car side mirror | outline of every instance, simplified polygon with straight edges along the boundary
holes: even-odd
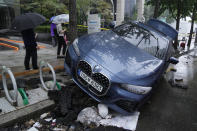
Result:
[[[179,61],[178,59],[174,57],[170,57],[168,61],[168,62],[172,64],[176,64],[180,62]]]

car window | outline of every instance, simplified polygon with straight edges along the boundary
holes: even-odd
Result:
[[[152,55],[160,59],[164,59],[165,57],[168,46],[167,45],[169,44],[166,44],[167,42],[161,38],[159,39],[150,35],[147,36],[147,37],[142,40],[138,46],[141,50],[142,49]]]
[[[138,45],[143,38],[144,37],[148,34],[148,32],[142,28],[141,28],[134,24],[126,24],[119,26],[113,30],[114,32],[123,38],[130,43],[136,46],[137,45]]]
[[[136,25],[131,23],[132,24],[125,24],[118,27],[113,30],[116,33],[130,43],[134,45],[152,55],[160,59],[164,59],[165,57],[166,52],[168,48],[168,45],[166,40],[161,37],[162,38],[158,38],[158,35],[155,33],[149,31]]]

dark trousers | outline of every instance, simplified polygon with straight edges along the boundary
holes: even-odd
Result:
[[[26,54],[25,58],[24,63],[26,69],[30,69],[29,68],[30,57],[32,60],[32,66],[35,70],[36,69],[38,68],[37,63],[37,50],[36,46],[27,46],[25,47],[26,49]]]
[[[54,48],[57,44],[57,41],[55,36],[52,36],[52,44]]]
[[[64,39],[63,36],[59,36],[58,38],[58,42],[57,55],[60,55],[61,49],[63,46],[62,55],[65,55],[66,48],[66,44]]]

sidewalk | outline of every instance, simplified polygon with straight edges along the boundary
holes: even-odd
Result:
[[[15,66],[24,66],[25,49],[21,48],[18,51],[14,50],[6,50],[0,51],[0,66],[14,67]],[[57,49],[48,44],[46,44],[38,42],[39,47],[40,45],[40,50],[37,51],[38,55],[38,63],[43,60],[45,61],[52,60],[56,60],[57,58]],[[23,43],[17,43],[20,44],[20,47],[24,46],[23,45]],[[18,41],[16,42],[21,42],[19,41]]]
[[[194,41],[196,40],[192,39],[190,47],[189,48],[186,44],[185,47],[185,49],[181,49],[179,45],[178,50],[178,51],[175,56],[178,57],[182,55],[186,54],[192,51],[196,48],[197,48],[197,43],[194,43]]]

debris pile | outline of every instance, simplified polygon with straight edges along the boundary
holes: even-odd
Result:
[[[117,131],[131,130],[135,130],[137,122],[133,124],[132,120],[133,121],[137,121],[139,114],[136,114],[136,117],[130,116],[129,115],[127,119],[123,116],[115,114],[110,114],[107,106],[103,104],[99,104],[85,93],[73,83],[66,83],[66,86],[60,82],[59,82],[61,86],[60,90],[48,90],[48,96],[50,99],[55,101],[55,107],[53,110],[44,113],[39,116],[35,116],[27,121],[26,122],[22,121],[16,124],[12,127],[4,128],[0,128],[0,130],[13,130],[20,131],[18,130],[31,131],[43,131],[47,130],[54,131],[104,131],[102,130],[112,131],[116,130]],[[27,86],[28,81],[21,80],[19,87],[26,89],[26,84]],[[53,84],[49,82],[47,86],[51,86],[49,85]],[[34,79],[35,81],[38,79]]]
[[[93,99],[89,97],[77,87],[73,84],[69,86],[62,86],[62,89],[60,90],[50,90],[48,93],[49,98],[55,101],[56,105],[56,107],[50,112],[45,113],[41,115],[39,119],[38,119],[33,122],[33,120],[26,122],[25,127],[27,129],[31,131],[36,129],[40,131],[41,130],[47,130],[62,131],[67,130],[83,131],[84,129],[83,125],[78,122],[74,122],[77,118],[78,113],[85,107],[88,105],[94,105],[96,104],[94,100],[91,100]]]
[[[43,131],[47,130],[56,131],[96,131],[109,130],[113,131],[115,130],[120,131],[124,131],[125,129],[130,130],[135,130],[136,127],[139,114],[139,113],[134,115],[137,117],[131,116],[123,116],[115,114],[112,115],[110,114],[107,106],[103,104],[99,104],[94,101],[93,99],[88,96],[77,87],[75,85],[72,85],[68,86],[64,86],[61,90],[57,90],[49,91],[48,94],[49,98],[54,100],[56,104],[56,106],[52,111],[41,114],[39,118],[35,119],[31,119],[27,121],[21,125],[18,125],[18,126],[20,130],[35,131]],[[97,106],[99,108],[96,108],[96,104]]]
[[[134,112],[133,114],[126,116],[124,116],[120,114],[115,113],[113,114],[108,114],[108,110],[106,106],[102,104],[99,104],[98,107],[98,109],[93,106],[94,107],[88,107],[82,110],[79,114],[77,118],[77,120],[85,126],[91,128],[95,128],[101,126],[109,126],[121,128],[126,130],[130,130],[132,131],[136,130],[137,123],[139,115],[139,112]]]
[[[173,87],[175,87],[183,89],[188,89],[188,86],[183,83],[183,79],[172,79],[168,80],[168,83]]]
[[[184,89],[188,89],[188,87],[185,83],[184,79],[183,78],[179,72],[178,73],[176,68],[171,68],[173,67],[169,68],[169,71],[167,71],[168,73],[166,78],[168,79],[168,83],[172,86],[170,87],[174,87]]]

